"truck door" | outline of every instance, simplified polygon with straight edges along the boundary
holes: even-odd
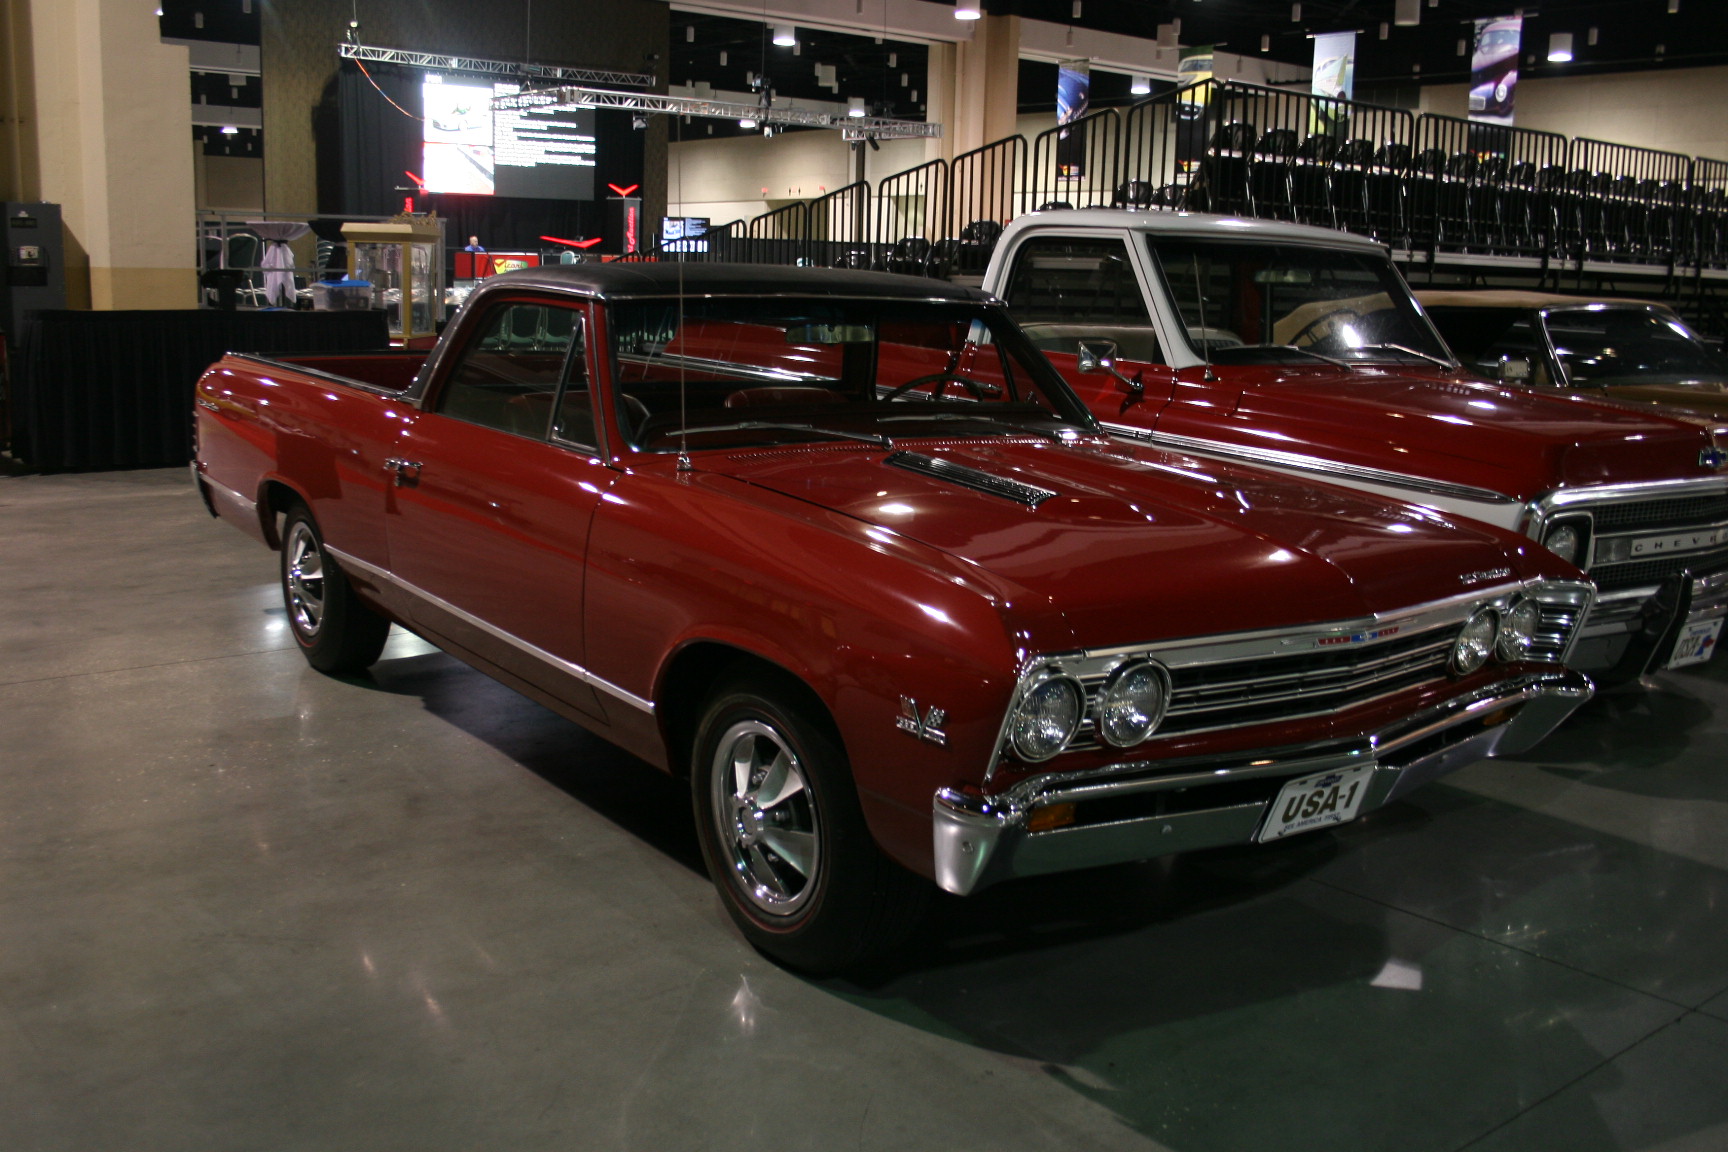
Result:
[[[1167,361],[1147,303],[1148,294],[1124,237],[1113,235],[1066,236],[1036,234],[1015,249],[1002,294],[1011,314],[1100,420],[1150,429],[1172,394],[1174,374]],[[1078,373],[1078,341],[1107,340],[1117,345],[1118,368],[1131,380],[1138,376],[1144,389],[1137,393],[1108,375]]]
[[[616,474],[600,457],[589,397],[590,365],[587,349],[587,306],[540,296],[493,301],[485,313],[463,328],[467,344],[430,386],[425,409],[402,434],[387,522],[393,572],[412,594],[414,623],[496,669],[593,716],[605,717],[596,695],[585,681],[582,614],[587,540],[594,509]]]

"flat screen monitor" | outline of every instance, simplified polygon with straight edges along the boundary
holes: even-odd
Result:
[[[590,109],[493,109],[492,99],[519,92],[519,85],[428,74],[421,84],[423,108],[423,178],[428,192],[561,199],[593,199],[597,153],[594,112]]]
[[[709,246],[705,236],[710,224],[710,218],[692,217],[669,217],[661,217],[661,245],[664,250],[684,252],[708,252]]]

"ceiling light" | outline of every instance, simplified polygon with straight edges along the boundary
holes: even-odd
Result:
[[[954,17],[958,20],[980,20],[982,13],[979,4],[966,2],[962,0],[955,5]]]
[[[752,118],[741,118],[738,122],[740,129],[755,129],[758,125],[758,121]]]
[[[1420,23],[1420,0],[1396,0],[1394,22],[1400,26],[1414,26]]]
[[[1263,53],[1268,52],[1270,47],[1270,38],[1269,34],[1262,34],[1260,51]]]
[[[1680,0],[1669,0],[1667,10],[1669,14],[1674,14],[1678,13],[1680,6]]]
[[[1071,19],[1078,20],[1082,18],[1082,0],[1073,0],[1071,11]]]
[[[773,43],[778,46],[790,46],[796,44],[796,36],[793,27],[788,25],[777,25],[774,30]]]
[[[1587,44],[1595,47],[1598,43],[1599,29],[1593,26],[1588,29],[1587,38]]]
[[[1467,41],[1461,38],[1456,43],[1456,54],[1460,57],[1467,55]]]
[[[1573,35],[1568,32],[1555,32],[1550,35],[1547,56],[1548,62],[1569,62],[1573,60]]]
[[[686,25],[686,43],[692,43],[695,41],[695,29],[693,25]]]
[[[865,102],[863,98],[859,97],[851,97],[848,101],[848,117],[861,118],[866,115]]]
[[[1291,13],[1291,22],[1300,22],[1302,18],[1302,8],[1301,3],[1293,3]]]
[[[239,130],[236,126],[228,125],[221,127],[220,132],[225,135],[234,135],[238,134]]]
[[[887,67],[892,69],[897,67],[897,53],[893,52],[889,52],[887,59]]]
[[[1387,40],[1389,37],[1390,25],[1385,22],[1381,22],[1379,26],[1379,33],[1378,38],[1381,40]]]
[[[1134,95],[1145,95],[1151,92],[1150,78],[1144,75],[1134,74],[1131,78],[1130,92]]]
[[[728,52],[725,50],[721,50],[719,54],[719,65],[724,68],[728,63]]]

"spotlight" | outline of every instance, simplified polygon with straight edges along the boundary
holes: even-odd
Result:
[[[958,20],[969,21],[981,19],[982,13],[979,4],[966,2],[962,0],[955,5],[954,18]]]
[[[1144,75],[1136,74],[1131,77],[1130,92],[1134,95],[1145,95],[1151,92],[1150,78]]]
[[[847,116],[855,118],[861,118],[866,115],[865,100],[860,97],[853,97],[848,99],[848,109]]]
[[[632,117],[632,128],[638,130],[644,130],[648,128],[649,124],[648,117],[643,114],[634,114]]]
[[[1573,35],[1568,32],[1555,32],[1550,35],[1547,57],[1548,62],[1569,62],[1573,60]]]
[[[788,25],[777,25],[774,30],[773,43],[778,46],[793,46],[796,42],[796,35],[793,27]]]

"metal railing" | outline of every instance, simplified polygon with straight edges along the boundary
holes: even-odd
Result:
[[[1115,109],[1104,109],[1040,133],[1032,142],[1029,166],[1017,199],[1019,213],[1053,207],[1075,208],[1111,205],[1118,184],[1121,155],[1122,117]]]

